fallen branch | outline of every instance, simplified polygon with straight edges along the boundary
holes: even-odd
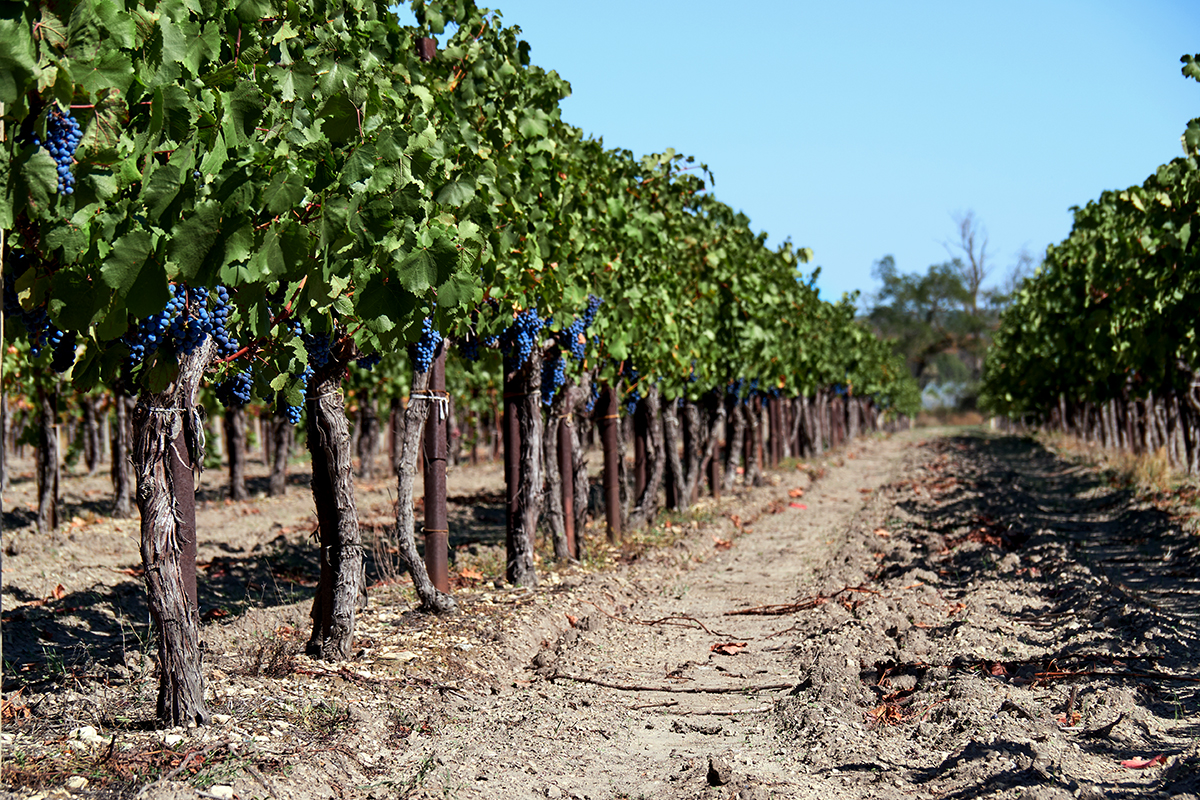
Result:
[[[1060,671],[1049,671],[1034,674],[1033,679],[1038,680],[1054,680],[1084,677],[1137,678],[1176,681],[1194,683],[1200,683],[1200,677],[1192,676],[1177,675],[1156,671],[1143,672],[1139,671],[1123,671],[1087,670],[1074,672]]]
[[[771,604],[724,612],[726,616],[747,615],[785,615],[817,607],[844,593],[853,592],[881,595],[881,592],[861,586],[845,587],[830,595],[819,594],[809,598],[794,603],[780,604]]]
[[[696,618],[689,616],[670,616],[655,620],[646,621],[619,616],[611,613],[592,601],[587,601],[607,616],[618,621],[645,626],[653,626],[662,624],[675,625],[681,627],[691,627],[691,625],[684,625],[677,621],[685,621],[693,623],[707,634],[715,636],[731,636],[731,635],[712,631]]]
[[[557,672],[550,677],[551,681],[562,679],[599,686],[621,691],[702,694],[726,694],[791,689],[795,684],[794,682],[735,687],[669,687],[619,684],[582,676],[578,676]]]

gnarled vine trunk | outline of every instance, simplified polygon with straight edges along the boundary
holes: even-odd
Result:
[[[60,468],[58,454],[58,435],[56,424],[58,393],[39,385],[38,390],[38,441],[36,471],[37,476],[38,506],[36,521],[37,528],[40,533],[46,533],[56,528],[58,524],[58,509]]]
[[[287,481],[287,461],[289,456],[292,432],[292,427],[288,419],[277,409],[270,423],[271,449],[271,470],[268,486],[268,495],[272,497],[280,497],[286,495]]]
[[[334,362],[334,366],[323,368],[310,382],[306,399],[308,443],[312,465],[312,491],[318,519],[320,550],[320,576],[311,612],[313,628],[306,650],[310,655],[330,661],[349,659],[352,655],[356,608],[365,589],[363,550],[355,500],[348,420],[340,388],[345,365]],[[276,463],[281,449],[286,455],[287,441],[275,437]]]
[[[397,471],[397,517],[393,536],[400,559],[408,570],[421,603],[420,610],[441,614],[457,610],[457,602],[448,594],[440,591],[433,585],[415,540],[414,488],[418,457],[431,403],[429,392],[429,372],[414,373],[409,401],[403,413],[401,427],[395,432],[399,442],[399,465]]]
[[[660,403],[660,394],[657,386],[652,386],[639,405],[644,406],[646,475],[642,489],[629,516],[629,529],[639,529],[652,522],[658,511],[658,494],[662,486],[666,461],[663,443],[662,420],[659,407]]]
[[[249,497],[245,481],[246,455],[246,411],[244,406],[236,405],[226,409],[223,422],[228,463],[229,482],[228,484],[229,498],[235,501],[243,501]]]
[[[204,449],[203,421],[196,405],[197,388],[215,349],[211,339],[207,337],[192,353],[179,355],[179,375],[161,392],[143,392],[133,412],[132,460],[137,482],[137,504],[141,514],[141,550],[150,609],[158,635],[159,669],[158,717],[171,725],[204,724],[210,717],[205,702],[195,578],[196,531],[195,525],[193,471],[202,468]]]
[[[114,388],[114,426],[111,449],[111,473],[114,490],[114,505],[112,515],[116,518],[130,518],[134,512],[134,483],[130,475],[131,453],[130,404],[131,398],[126,394],[123,381],[118,380]]]

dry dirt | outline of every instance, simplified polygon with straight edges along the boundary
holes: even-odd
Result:
[[[408,581],[375,585],[360,621],[356,661],[326,665],[299,654],[308,629],[307,610],[315,568],[312,509],[301,472],[286,498],[229,504],[220,499],[222,474],[206,473],[201,491],[201,605],[213,726],[195,730],[156,730],[152,722],[155,683],[134,522],[104,518],[105,480],[74,477],[65,484],[71,522],[49,539],[18,527],[29,520],[30,478],[19,479],[5,498],[3,783],[13,797],[464,798],[1002,798],[1198,797],[1198,542],[1190,523],[1105,482],[1094,468],[1061,460],[1031,440],[954,431],[868,439],[842,453],[770,474],[773,483],[665,521],[621,549],[604,548],[589,529],[590,556],[581,564],[557,567],[543,557],[537,590],[512,590],[501,585],[503,518],[499,467],[461,468],[450,479],[459,614],[445,620],[416,614]],[[369,530],[383,530],[391,518],[391,484],[360,484],[360,510]]]

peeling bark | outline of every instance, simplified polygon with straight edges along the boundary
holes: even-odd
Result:
[[[229,480],[228,488],[230,500],[238,501],[246,500],[248,496],[245,480],[246,455],[246,411],[244,406],[238,405],[226,409],[223,421],[228,462]]]
[[[448,613],[457,610],[457,602],[448,594],[438,591],[430,579],[424,562],[417,548],[415,538],[414,486],[418,456],[431,401],[419,397],[428,393],[429,373],[414,373],[409,402],[404,412],[402,426],[396,433],[400,441],[397,498],[397,519],[393,535],[403,565],[408,569],[421,604],[420,610],[440,614]]]
[[[646,461],[646,476],[644,485],[630,514],[629,521],[630,529],[639,529],[652,522],[659,509],[658,494],[662,486],[666,461],[663,443],[662,416],[659,412],[660,394],[657,386],[652,386],[639,404],[644,406],[646,433],[645,455]]]
[[[323,370],[310,382],[306,399],[308,443],[312,465],[312,491],[318,519],[320,543],[320,577],[311,613],[313,629],[306,649],[309,655],[329,661],[349,660],[352,656],[356,609],[365,585],[363,552],[354,491],[349,426],[340,387],[345,364],[335,362],[334,368]],[[287,452],[287,439],[275,438],[276,464],[280,459],[279,451]]]
[[[688,428],[680,425],[677,401],[671,400],[663,403],[662,414],[662,437],[666,460],[665,480],[667,489],[667,507],[673,510],[683,510],[690,504],[692,495],[689,483],[689,472],[684,467],[684,461],[692,462],[697,456],[697,444],[698,424],[695,432],[689,435],[691,419],[688,420]],[[687,417],[687,409],[690,404],[685,403],[685,420]],[[681,458],[681,443],[683,454]]]
[[[563,483],[559,468],[559,441],[558,428],[567,420],[570,405],[569,397],[573,388],[569,383],[562,387],[553,400],[549,413],[548,427],[543,438],[543,461],[545,468],[545,507],[544,514],[551,536],[556,559],[566,560],[572,557],[567,543],[567,528],[564,505]]]
[[[359,475],[364,479],[373,479],[377,474],[376,458],[380,447],[380,425],[373,398],[369,396],[367,392],[363,392],[359,400],[357,450],[360,461]]]
[[[114,405],[115,415],[112,448],[111,472],[114,489],[114,506],[112,514],[115,518],[130,518],[134,512],[134,501],[133,482],[130,475],[131,456],[130,399],[125,392],[123,381],[118,380],[114,389]]]
[[[290,449],[291,425],[287,418],[277,409],[270,424],[271,448],[271,460],[272,468],[269,479],[268,490],[268,495],[272,497],[280,497],[286,495],[287,479],[287,462]]]
[[[210,337],[190,354],[179,356],[179,376],[162,393],[143,392],[133,412],[132,461],[137,480],[137,502],[141,517],[141,548],[150,609],[159,639],[159,689],[157,709],[159,718],[170,725],[206,724],[210,717],[204,699],[204,686],[199,639],[198,609],[195,599],[195,536],[193,470],[201,469],[204,451],[203,424],[196,406],[197,388],[215,349]]]
[[[58,433],[55,425],[57,410],[58,394],[39,385],[38,390],[39,413],[38,420],[39,427],[36,470],[37,478],[38,504],[36,523],[39,533],[46,533],[55,529],[58,525],[58,507],[60,470],[58,454]]]
[[[509,578],[512,583],[524,586],[535,586],[538,581],[534,566],[536,528],[542,509],[544,475],[542,461],[542,442],[544,429],[540,405],[541,351],[535,347],[525,367],[520,373],[522,394],[517,400],[517,410],[520,427],[520,479],[518,497],[518,514],[514,521],[518,527],[509,534],[510,545],[518,543],[524,536],[527,549],[512,549],[509,554],[510,564],[519,559],[526,559],[526,570]]]

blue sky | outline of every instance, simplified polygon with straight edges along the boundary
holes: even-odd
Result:
[[[563,103],[564,119],[611,145],[643,154],[673,147],[710,165],[718,199],[746,213],[774,245],[786,239],[814,249],[823,296],[833,300],[844,291],[873,289],[872,263],[890,253],[904,273],[920,271],[949,257],[943,243],[956,235],[952,215],[971,210],[987,229],[998,280],[1024,247],[1038,254],[1070,233],[1070,206],[1144,180],[1158,165],[1181,154],[1179,138],[1189,118],[1200,116],[1200,84],[1180,76],[1180,55],[1200,52],[1200,2],[1184,0],[995,2],[761,2],[741,7],[727,2],[506,0],[495,3],[507,24],[520,26],[537,65],[556,70],[572,84],[573,95]]]

